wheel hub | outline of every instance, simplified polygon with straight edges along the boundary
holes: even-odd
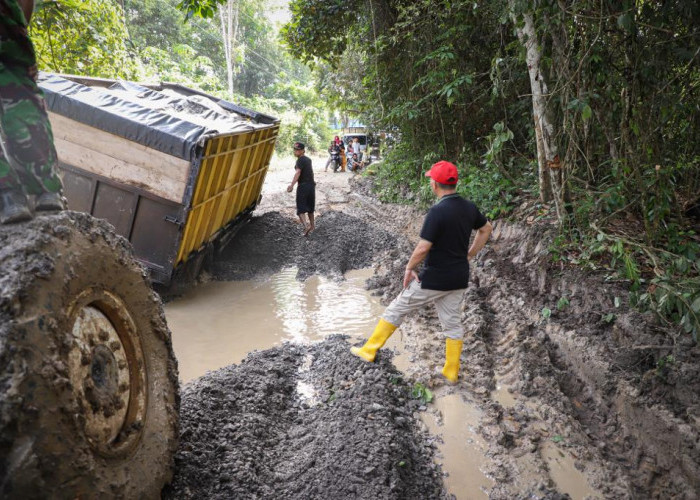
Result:
[[[97,292],[91,291],[82,296],[72,307],[72,349],[69,357],[70,375],[74,394],[83,411],[81,421],[88,441],[95,450],[104,455],[111,456],[128,453],[138,441],[146,410],[146,384],[142,352],[135,326],[124,305],[119,299],[105,291]]]

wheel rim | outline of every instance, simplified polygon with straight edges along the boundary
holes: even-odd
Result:
[[[90,446],[101,455],[115,457],[129,454],[139,441],[146,416],[147,391],[145,365],[141,345],[135,324],[123,302],[116,296],[104,290],[89,289],[82,293],[74,302],[69,315],[71,323],[71,349],[69,357],[69,369],[73,392],[78,404],[83,410],[78,418]]]

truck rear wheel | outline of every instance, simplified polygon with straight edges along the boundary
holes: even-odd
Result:
[[[178,433],[178,392],[177,367],[159,297],[152,291],[126,240],[114,234],[108,225],[84,214],[68,212],[39,218],[28,223],[0,227],[0,497],[18,498],[51,497],[70,498],[122,497],[131,498],[159,498],[162,486],[170,480]]]

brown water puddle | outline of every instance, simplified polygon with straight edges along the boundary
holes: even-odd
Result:
[[[509,390],[510,386],[500,380],[498,376],[496,376],[496,386],[495,390],[491,391],[491,399],[498,402],[505,408],[511,408],[515,406],[517,402],[516,398],[513,395]]]
[[[441,436],[442,440],[438,447],[442,458],[442,466],[444,471],[448,473],[445,483],[449,491],[459,500],[483,499],[488,498],[486,492],[495,483],[481,471],[481,466],[488,461],[485,452],[488,447],[485,441],[476,431],[482,416],[481,412],[475,405],[471,405],[466,402],[457,394],[451,394],[441,397],[437,397],[433,403],[435,409],[439,411],[441,418],[430,412],[423,413],[422,417],[432,434]]]
[[[603,498],[589,484],[583,473],[576,469],[575,464],[575,459],[566,451],[560,449],[555,443],[547,441],[542,447],[541,452],[542,457],[546,462],[548,466],[550,476],[560,492],[569,494],[573,500],[585,499],[586,498],[594,499]]]
[[[296,268],[290,268],[263,280],[205,283],[193,289],[185,296],[165,305],[165,314],[173,336],[173,346],[178,360],[182,382],[187,382],[210,371],[241,361],[250,351],[267,349],[284,341],[303,342],[317,341],[328,335],[340,333],[363,338],[370,334],[383,310],[378,298],[371,296],[364,288],[364,281],[372,275],[372,269],[348,272],[345,281],[337,282],[326,278],[315,276],[303,282],[296,280]]]

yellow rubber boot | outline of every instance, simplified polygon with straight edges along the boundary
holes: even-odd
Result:
[[[446,341],[446,348],[445,363],[441,373],[447,380],[453,384],[457,382],[460,364],[460,357],[463,344],[462,340],[447,338]]]
[[[377,352],[385,343],[397,328],[397,327],[381,318],[373,331],[373,333],[362,348],[351,347],[351,353],[363,359],[368,362],[373,362]]]

